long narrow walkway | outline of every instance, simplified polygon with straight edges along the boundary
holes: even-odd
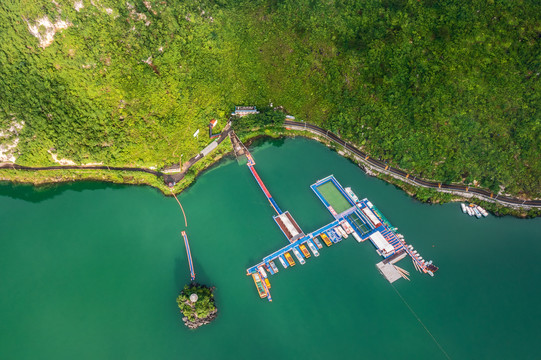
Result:
[[[253,165],[248,164],[249,169],[267,198],[273,208],[277,213],[278,215],[282,214],[282,212],[275,201],[263,182],[259,176]]]
[[[240,152],[234,145],[235,154],[242,152],[242,155],[245,155],[247,159],[247,165],[250,171],[263,192],[268,200],[271,206],[276,212],[278,215],[282,214],[282,211],[277,204],[270,193],[257,172],[255,168],[255,162],[251,154],[247,148],[240,141],[234,131],[231,131],[230,136],[233,144],[240,144],[236,146],[243,148]]]
[[[187,235],[185,231],[181,231],[184,241],[188,259],[191,276],[191,280],[194,281],[195,279],[195,274],[192,260],[190,248]]]

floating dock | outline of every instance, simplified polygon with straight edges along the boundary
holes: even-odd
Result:
[[[285,269],[295,265],[294,257],[303,265],[310,256],[309,248],[316,258],[322,246],[317,238],[319,235],[327,246],[331,245],[349,237],[349,235],[360,243],[369,240],[374,246],[378,254],[383,257],[383,261],[375,265],[381,274],[391,283],[401,278],[409,279],[408,272],[393,264],[410,255],[416,270],[432,275],[438,269],[431,261],[427,262],[411,246],[406,244],[402,235],[397,233],[395,228],[367,198],[360,200],[349,187],[344,189],[340,183],[331,175],[314,183],[310,187],[335,219],[331,222],[312,232],[305,234],[289,212],[280,209],[255,169],[255,162],[248,150],[244,147],[244,154],[247,158],[247,164],[256,181],[271,205],[277,214],[273,219],[288,240],[289,244],[263,258],[261,262],[247,269],[247,275],[254,277],[254,281],[261,297],[272,301],[270,294],[270,284],[265,269],[272,275],[278,272],[274,261],[279,261]]]
[[[187,255],[189,266],[191,277],[191,281],[194,281],[195,279],[195,274],[192,260],[190,248],[187,235],[185,231],[182,231],[181,233],[183,237],[187,254]]]
[[[304,234],[296,222],[288,211],[284,212],[279,215],[273,217],[273,218],[284,234],[289,241],[292,242],[304,236]]]

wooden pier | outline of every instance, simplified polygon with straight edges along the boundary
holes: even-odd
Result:
[[[229,137],[231,141],[234,153],[238,161],[242,156],[246,156],[247,151],[244,145],[240,140],[234,131],[230,131],[229,133]]]

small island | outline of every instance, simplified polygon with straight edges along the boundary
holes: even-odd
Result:
[[[214,287],[210,288],[204,285],[200,285],[196,283],[191,283],[190,285],[186,285],[177,298],[177,303],[183,316],[182,319],[187,327],[191,329],[195,329],[203,325],[208,324],[217,318],[217,309],[215,305],[213,293]]]

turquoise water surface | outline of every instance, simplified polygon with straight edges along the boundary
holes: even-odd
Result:
[[[433,205],[421,204],[393,186],[364,174],[357,166],[316,142],[304,139],[290,139],[260,143],[253,151],[258,172],[281,209],[289,210],[306,233],[331,221],[332,217],[308,186],[332,173],[343,186],[351,186],[359,197],[368,197],[419,252],[440,267],[434,278],[414,272],[411,262],[403,259],[398,265],[411,272],[411,282],[402,279],[391,285],[378,273],[375,264],[381,260],[369,242],[359,244],[350,238],[320,251],[321,255],[271,277],[273,303],[260,299],[246,269],[286,243],[286,239],[272,219],[273,211],[247,168],[227,159],[201,176],[196,183],[179,197],[187,214],[190,243],[198,282],[215,286],[219,316],[213,324],[192,331],[183,326],[175,299],[183,284],[189,282],[189,271],[180,231],[186,229],[177,203],[150,188],[88,183],[78,183],[37,190],[28,186],[0,185],[0,359],[358,359],[447,359],[500,359],[539,359],[536,347],[541,341],[539,326],[541,293],[538,287],[541,271],[538,259],[541,248],[541,219],[523,220],[509,217],[476,219],[463,215],[458,204]]]

